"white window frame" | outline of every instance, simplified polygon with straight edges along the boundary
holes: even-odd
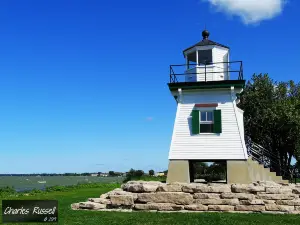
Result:
[[[199,110],[199,128],[201,132],[200,125],[203,124],[214,124],[214,113],[212,116],[212,121],[201,121],[201,112],[212,112],[213,114],[214,110],[218,109],[215,107],[198,107],[195,109]],[[214,135],[216,134],[212,132],[210,133],[201,133],[200,131],[200,135]],[[207,118],[207,115],[206,116]]]
[[[199,114],[200,119],[200,121],[199,119],[200,124],[213,124],[214,122],[214,117],[213,110],[204,110],[200,111],[199,109],[200,116]],[[211,121],[207,121],[207,113],[213,113],[212,114],[212,120]],[[201,114],[203,112],[205,112],[206,114],[206,120],[204,121],[202,121]]]

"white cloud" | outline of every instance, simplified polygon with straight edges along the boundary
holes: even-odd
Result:
[[[282,11],[287,0],[202,0],[210,3],[214,7],[218,10],[226,13],[227,14],[232,15],[239,16],[245,24],[255,24],[261,21],[271,19],[279,15]]]

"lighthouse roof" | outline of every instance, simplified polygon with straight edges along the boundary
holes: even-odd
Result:
[[[219,43],[213,41],[208,39],[209,35],[209,32],[206,30],[205,30],[202,32],[203,40],[188,48],[183,51],[183,52],[187,52],[186,51],[197,46],[205,46],[214,45],[229,49],[229,47]]]

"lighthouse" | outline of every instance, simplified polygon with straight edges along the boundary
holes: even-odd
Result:
[[[183,55],[185,59],[185,63],[181,65],[170,65],[170,79],[168,85],[169,89],[177,104],[177,109],[170,148],[168,157],[169,161],[167,183],[178,182],[182,182],[187,183],[194,182],[194,177],[193,164],[200,162],[223,162],[226,166],[226,183],[247,183],[259,180],[280,180],[280,178],[268,171],[262,166],[248,157],[247,149],[245,144],[244,133],[243,111],[237,105],[239,102],[239,95],[243,90],[245,83],[243,75],[243,65],[242,61],[234,61],[230,60],[230,48],[222,44],[210,40],[210,34],[206,29],[202,33],[202,40],[194,45],[184,50]]]

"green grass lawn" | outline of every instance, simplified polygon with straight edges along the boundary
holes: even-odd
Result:
[[[83,211],[74,211],[70,209],[71,203],[85,201],[90,197],[98,197],[102,194],[120,186],[116,184],[111,184],[109,185],[104,185],[100,187],[82,188],[64,191],[57,191],[45,193],[40,193],[33,196],[26,196],[18,197],[17,199],[37,199],[58,200],[59,202],[59,224],[72,225],[70,224],[79,225],[79,224],[86,225],[112,224],[121,225],[126,224],[130,225],[135,224],[176,225],[190,224],[193,225],[197,224],[206,225],[263,225],[280,225],[293,224],[297,225],[300,224],[300,215],[275,215],[253,214],[242,214],[220,213],[157,213],[135,212],[131,213],[111,212]],[[0,200],[5,199],[16,199],[15,197],[1,198],[0,196]]]

